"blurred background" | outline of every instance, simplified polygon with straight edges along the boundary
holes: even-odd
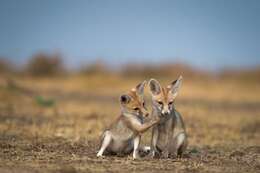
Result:
[[[243,153],[247,153],[247,147],[260,145],[260,23],[260,0],[220,0],[216,1],[200,0],[196,1],[186,0],[133,0],[129,1],[113,0],[105,1],[97,0],[57,1],[47,0],[43,1],[35,0],[2,0],[0,4],[0,102],[1,164],[18,164],[36,168],[32,164],[53,165],[45,169],[57,168],[57,163],[69,158],[74,165],[73,159],[80,158],[82,153],[94,157],[100,132],[120,114],[119,96],[144,80],[155,78],[165,85],[182,75],[184,79],[183,85],[175,104],[177,108],[183,115],[189,136],[189,152],[199,153],[212,150],[212,163],[218,165],[213,169],[234,165],[233,170],[259,169],[259,163],[252,160],[254,155],[239,154],[230,156],[237,147]],[[229,158],[242,157],[250,160],[251,167]],[[67,149],[62,154],[53,152],[51,148],[60,145],[60,150]],[[78,146],[78,151],[68,147],[67,140]],[[149,144],[149,132],[145,136],[143,142]],[[198,169],[211,167],[205,164],[193,168]],[[218,164],[217,159],[224,157],[228,159]],[[146,99],[150,103],[150,96],[147,88]],[[43,158],[49,158],[44,164],[39,161]],[[32,158],[31,162],[24,162],[24,158]],[[33,147],[29,149],[23,146],[25,143]],[[85,145],[93,145],[92,149],[88,150]],[[252,153],[259,153],[259,147]],[[73,158],[67,152],[75,153]],[[187,162],[197,162],[195,158]],[[42,142],[49,146],[41,146]],[[221,153],[215,157],[214,153]]]
[[[1,30],[0,35],[1,39],[0,50],[2,70],[29,70],[33,64],[32,59],[57,59],[50,62],[59,72],[61,65],[70,70],[77,70],[85,65],[101,64],[110,69],[120,69],[127,64],[157,66],[167,64],[185,64],[192,67],[216,72],[226,69],[249,69],[256,68],[260,65],[259,50],[259,29],[260,25],[259,18],[259,2],[255,0],[246,1],[242,0],[227,2],[223,0],[212,2],[201,0],[196,2],[175,0],[151,1],[133,1],[123,2],[119,0],[105,1],[107,2],[89,0],[72,2],[67,0],[60,2],[46,1],[42,2],[31,0],[24,2],[13,0],[11,1],[2,1],[0,9]],[[11,63],[16,67],[11,67]]]

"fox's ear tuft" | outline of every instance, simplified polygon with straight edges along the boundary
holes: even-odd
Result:
[[[183,77],[181,76],[176,80],[171,83],[171,84],[166,87],[169,89],[170,89],[170,93],[173,98],[175,98],[177,95],[181,86]]]
[[[121,95],[120,98],[120,103],[122,104],[126,104],[130,102],[131,98],[129,95],[123,94],[125,95]]]
[[[159,82],[155,79],[150,79],[149,83],[149,87],[151,92],[153,95],[157,95],[161,93],[161,86]]]
[[[146,86],[147,82],[148,81],[142,81],[144,82],[140,83],[133,89],[132,90],[137,92],[138,95],[143,95],[145,86]]]

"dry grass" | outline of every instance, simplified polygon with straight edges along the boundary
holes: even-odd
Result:
[[[101,76],[73,76],[56,79],[47,79],[19,78],[15,79],[18,86],[31,90],[32,95],[20,89],[8,87],[4,78],[0,79],[0,172],[107,172],[156,172],[161,171],[170,172],[256,172],[260,170],[260,83],[243,83],[238,81],[220,80],[185,80],[176,104],[177,109],[183,114],[189,137],[189,147],[185,157],[181,159],[151,159],[145,158],[140,161],[134,161],[128,156],[123,157],[113,156],[98,160],[95,156],[97,149],[99,136],[102,131],[119,113],[118,96],[143,80],[133,78],[129,79],[111,75],[106,77]],[[34,97],[39,94],[46,99],[51,99],[55,103],[50,106],[40,105]],[[143,138],[143,144],[149,144],[150,131]],[[161,82],[165,84],[174,79],[165,79]],[[149,100],[149,94],[146,99]]]

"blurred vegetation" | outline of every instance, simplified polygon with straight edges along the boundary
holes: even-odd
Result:
[[[202,71],[198,69],[196,69],[188,65],[179,63],[166,63],[162,64],[158,64],[156,65],[154,64],[146,65],[132,64],[128,64],[123,67],[121,72],[123,76],[132,77],[136,77],[140,76],[144,78],[158,77],[162,78],[166,78],[181,75],[183,75],[190,78],[204,77],[208,77],[208,73]]]
[[[10,60],[9,60],[6,58],[0,57],[0,74],[9,74],[14,72],[14,67]]]
[[[250,69],[235,69],[229,68],[231,69],[225,69],[223,70],[219,73],[219,77],[222,79],[227,79],[242,80],[246,82],[251,82],[253,81],[260,82],[260,66],[255,67]]]
[[[35,100],[38,105],[45,107],[51,107],[55,105],[55,101],[54,100],[49,98],[45,98],[42,96],[39,95],[35,97]]]
[[[174,78],[177,76],[182,75],[189,79],[199,79],[203,78],[205,80],[214,79],[241,80],[245,82],[260,82],[260,66],[256,66],[251,68],[244,69],[236,68],[225,68],[216,72],[208,71],[204,69],[199,69],[187,64],[179,63],[175,63],[171,62],[158,64],[144,64],[130,63],[124,64],[120,67],[114,67],[99,59],[96,61],[87,63],[82,65],[75,70],[68,70],[63,61],[63,56],[59,53],[55,53],[49,54],[40,52],[34,55],[28,60],[26,64],[22,66],[11,61],[6,58],[0,57],[0,74],[16,74],[35,77],[51,77],[64,76],[68,74],[78,74],[88,76],[114,76],[132,78]]]
[[[106,74],[111,73],[110,69],[109,69],[107,64],[100,60],[97,60],[97,61],[87,64],[84,65],[79,68],[79,73],[82,74],[89,75]]]
[[[33,55],[26,65],[25,70],[26,74],[28,74],[34,76],[42,77],[43,76],[54,76],[63,74],[65,69],[63,63],[61,54],[55,53],[57,54],[49,54],[43,53],[40,53]]]

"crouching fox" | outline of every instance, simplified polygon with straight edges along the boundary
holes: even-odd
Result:
[[[177,95],[182,82],[182,76],[181,76],[166,87],[161,87],[160,83],[154,79],[149,80],[149,86],[152,97],[152,116],[160,117],[159,123],[153,127],[152,132],[151,149],[150,154],[153,158],[157,153],[161,153],[163,157],[168,157],[170,153],[170,155],[174,155],[181,156],[185,150],[187,146],[187,136],[184,123],[180,113],[175,109],[174,102]]]
[[[160,121],[159,117],[156,117],[148,122],[144,124],[144,117],[149,115],[147,110],[145,106],[144,98],[143,97],[144,93],[144,89],[146,85],[146,81],[138,85],[126,94],[120,96],[121,114],[117,119],[111,126],[111,127],[105,130],[101,138],[101,145],[100,149],[97,154],[97,157],[101,157],[105,151],[112,153],[117,153],[128,154],[133,151],[133,159],[139,158],[139,153],[138,155],[140,141],[141,139],[141,134]]]

